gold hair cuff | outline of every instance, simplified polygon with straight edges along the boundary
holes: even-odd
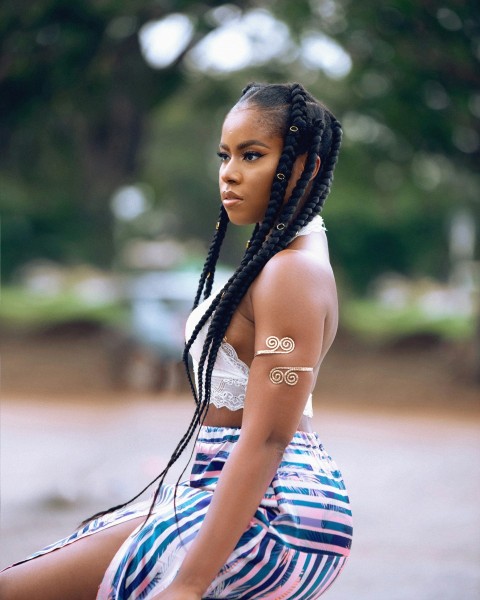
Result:
[[[280,172],[281,173],[277,173],[276,178],[277,176],[277,179],[281,181],[285,180],[285,178],[286,178],[284,174]]]
[[[266,340],[267,350],[260,350],[255,353],[255,356],[259,355],[272,354],[284,354],[291,353],[295,347],[295,343],[293,339],[289,337],[285,337],[281,339],[275,336],[269,336]]]
[[[296,133],[294,132],[298,132],[298,127],[294,125],[291,125],[289,129],[290,131]]]
[[[313,372],[313,368],[307,367],[274,367],[270,372],[269,377],[272,383],[277,385],[283,383],[292,386],[297,384],[299,378],[297,372]]]

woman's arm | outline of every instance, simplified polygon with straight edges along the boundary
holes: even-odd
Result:
[[[297,385],[275,384],[270,380],[270,373],[274,367],[316,367],[321,357],[324,325],[336,296],[330,284],[322,286],[332,291],[322,291],[320,280],[325,278],[316,266],[297,252],[285,251],[270,261],[252,287],[251,294],[255,323],[255,351],[267,349],[266,339],[271,336],[292,338],[296,349],[287,353],[258,355],[252,361],[239,441],[223,468],[206,517],[195,540],[192,544],[176,578],[169,588],[154,598],[182,600],[200,598],[227,560],[250,522],[276,472],[285,448],[292,439],[302,415],[305,403],[313,384],[313,371],[299,371]]]

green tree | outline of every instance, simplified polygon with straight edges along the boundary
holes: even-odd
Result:
[[[0,178],[4,207],[4,275],[27,259],[40,255],[67,261],[86,259],[98,264],[108,264],[111,258],[112,220],[108,204],[113,190],[141,179],[154,184],[161,207],[181,213],[181,234],[209,237],[211,212],[197,209],[215,201],[214,163],[204,158],[213,155],[218,132],[212,129],[248,79],[273,80],[299,79],[335,109],[344,124],[345,140],[334,189],[326,209],[334,252],[346,278],[359,289],[384,269],[442,274],[447,261],[446,236],[448,217],[454,206],[464,205],[477,214],[480,186],[476,172],[480,150],[479,33],[478,12],[473,4],[460,0],[441,7],[427,0],[392,0],[387,3],[320,0],[230,2],[226,8],[222,2],[92,2],[44,0],[29,4],[5,2],[0,10],[2,61],[0,76]],[[232,10],[232,4],[245,14],[252,8],[265,8],[288,26],[289,40],[277,56],[224,77],[207,69],[196,70],[188,64],[189,51],[222,22],[211,18],[213,9]],[[193,25],[192,37],[173,62],[163,69],[152,69],[141,54],[138,33],[143,24],[174,12],[186,14]],[[306,61],[302,49],[326,35],[346,48],[353,62],[349,75],[332,81],[314,61]],[[319,44],[319,59],[325,47]]]
[[[112,221],[108,202],[113,191],[119,186],[135,180],[139,170],[139,156],[150,111],[165,102],[185,84],[186,77],[181,65],[187,52],[215,26],[205,17],[209,9],[222,3],[211,1],[184,1],[156,3],[134,0],[121,3],[113,1],[100,2],[77,0],[42,0],[34,3],[5,2],[0,9],[1,68],[0,73],[0,176],[2,182],[4,275],[8,276],[16,265],[38,255],[65,261],[86,259],[98,264],[109,264],[112,254]],[[140,49],[138,32],[144,24],[180,10],[191,18],[194,30],[189,42],[167,68],[155,70],[147,64]]]
[[[449,215],[458,207],[468,207],[473,216],[480,217],[478,165],[480,161],[480,30],[478,7],[472,2],[451,2],[443,5],[425,0],[418,2],[394,0],[387,3],[339,3],[326,26],[348,51],[353,60],[353,68],[345,82],[351,93],[343,97],[346,105],[345,128],[356,143],[347,154],[345,166],[358,174],[357,199],[374,221],[360,222],[360,232],[341,238],[346,242],[357,239],[357,247],[346,248],[350,262],[359,250],[358,245],[369,246],[374,260],[364,263],[369,276],[389,267],[404,271],[435,272],[438,276],[447,272],[447,227]],[[358,273],[357,280],[366,274]]]

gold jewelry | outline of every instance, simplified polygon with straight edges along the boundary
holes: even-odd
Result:
[[[275,336],[269,336],[266,340],[267,350],[260,350],[255,353],[255,356],[259,355],[272,354],[284,354],[291,353],[295,347],[295,343],[293,339],[289,337],[285,337],[281,339]]]
[[[283,231],[281,230],[285,229],[286,225],[284,223],[280,223],[276,225],[276,229],[280,231]]]
[[[297,372],[313,372],[313,368],[307,367],[275,367],[270,371],[269,378],[273,384],[278,385],[282,383],[286,383],[288,385],[293,386],[297,384],[299,378]]]
[[[298,132],[298,127],[294,125],[291,125],[289,129],[290,131],[295,133]]]
[[[281,181],[285,180],[285,175],[282,173],[277,173],[276,178],[277,176],[277,179]]]

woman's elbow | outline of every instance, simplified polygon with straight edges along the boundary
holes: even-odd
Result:
[[[265,444],[270,450],[272,452],[282,457],[293,436],[283,432],[273,432],[265,439]]]

